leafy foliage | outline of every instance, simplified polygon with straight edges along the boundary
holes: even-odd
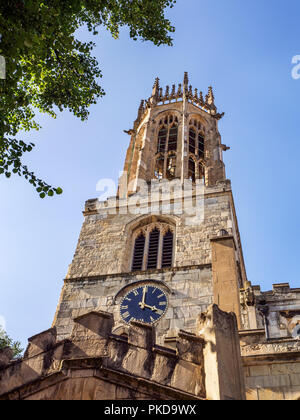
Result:
[[[15,357],[19,356],[22,354],[23,350],[21,347],[21,343],[19,341],[15,341],[15,342],[10,338],[4,330],[0,327],[0,349],[2,349],[6,347],[10,347],[13,351],[14,358]]]
[[[128,26],[131,38],[151,41],[156,45],[172,45],[170,34],[174,29],[164,15],[165,8],[174,6],[175,0],[22,0],[7,0],[0,3],[0,54],[6,59],[6,79],[0,81],[0,173],[9,178],[12,173],[26,178],[35,187],[41,198],[63,193],[60,188],[53,188],[30,171],[22,162],[23,154],[32,150],[34,143],[27,144],[15,138],[20,131],[38,130],[40,127],[35,120],[36,111],[47,114],[55,118],[58,112],[67,109],[82,120],[87,120],[89,113],[89,107],[105,94],[98,81],[102,76],[97,60],[92,56],[94,42],[82,42],[76,38],[76,31],[84,26],[96,36],[99,25],[104,27],[117,39],[122,26]]]

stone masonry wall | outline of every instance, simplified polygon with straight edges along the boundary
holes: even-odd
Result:
[[[192,266],[181,269],[169,269],[114,275],[108,275],[77,279],[72,281],[66,280],[62,291],[61,298],[53,325],[57,327],[58,339],[68,338],[73,328],[73,319],[89,311],[94,310],[105,311],[114,314],[115,326],[114,332],[119,334],[126,330],[126,324],[121,320],[119,303],[128,290],[127,288],[138,282],[151,282],[165,291],[169,299],[169,304],[167,312],[160,322],[156,326],[157,340],[158,344],[164,344],[164,339],[175,337],[180,329],[193,332],[196,324],[196,318],[202,312],[213,302],[213,288],[211,280],[211,265]]]
[[[131,227],[138,221],[149,216],[149,213],[143,215],[125,214],[106,214],[109,208],[103,208],[109,203],[102,203],[101,209],[99,209],[97,200],[89,200],[86,204],[85,218],[74,257],[68,271],[67,278],[75,278],[125,272],[131,271],[131,252],[133,245]],[[176,236],[174,260],[173,266],[180,267],[197,264],[204,264],[211,263],[211,255],[210,238],[218,235],[221,229],[225,229],[228,233],[232,234],[234,222],[231,209],[231,194],[230,185],[224,183],[217,188],[205,188],[204,211],[204,218],[200,223],[191,219],[187,214],[190,210],[189,206],[183,215],[169,215],[161,203],[158,211],[150,214],[159,216],[162,220],[171,221],[176,225]],[[139,211],[143,213],[143,204]]]
[[[300,399],[300,341],[291,338],[266,340],[264,330],[255,330],[257,331],[240,332],[241,346],[241,352],[244,368],[246,395],[248,400],[293,400]]]

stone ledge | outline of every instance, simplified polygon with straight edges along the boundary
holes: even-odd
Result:
[[[75,282],[79,282],[79,281],[83,282],[102,280],[109,278],[122,277],[130,276],[130,277],[138,275],[156,274],[170,272],[174,272],[191,270],[200,269],[204,269],[213,268],[211,263],[206,264],[194,265],[180,266],[169,268],[140,271],[128,272],[123,272],[108,274],[89,276],[80,277],[66,278],[65,277],[64,282],[68,283]]]

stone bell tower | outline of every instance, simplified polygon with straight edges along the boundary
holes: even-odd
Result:
[[[114,316],[114,333],[126,336],[131,321],[137,321],[155,325],[157,343],[172,347],[180,330],[195,332],[197,316],[215,302],[222,310],[236,313],[238,325],[242,325],[239,290],[247,282],[230,181],[226,179],[222,152],[228,149],[221,141],[218,124],[223,115],[218,113],[212,88],[210,87],[206,96],[189,86],[188,76],[185,72],[183,83],[163,90],[156,78],[150,98],[141,102],[133,128],[126,131],[131,137],[116,198],[111,196],[104,203],[94,199],[85,202],[84,221],[74,257],[65,280],[54,322],[60,339],[68,338],[73,328],[73,319],[92,310],[109,312]]]
[[[230,180],[226,179],[223,152],[228,149],[221,141],[218,124],[223,114],[218,113],[212,87],[205,96],[190,86],[185,72],[183,83],[163,90],[156,78],[150,98],[141,102],[133,128],[127,131],[131,138],[116,195],[103,202],[93,198],[85,203],[84,220],[75,254],[65,279],[52,328],[30,338],[23,359],[13,360],[10,347],[0,349],[0,400],[14,399],[179,400],[189,399],[201,400],[248,399],[300,399],[300,288],[291,289],[288,283],[275,284],[272,291],[263,292],[247,280]]]

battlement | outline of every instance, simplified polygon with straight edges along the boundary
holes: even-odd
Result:
[[[69,399],[158,399],[167,400],[204,399],[217,389],[210,390],[210,382],[206,380],[208,363],[211,357],[210,353],[216,351],[205,344],[213,338],[215,345],[221,349],[220,326],[226,324],[233,329],[232,334],[236,334],[236,321],[234,315],[223,312],[213,305],[199,320],[202,332],[201,336],[181,331],[176,339],[176,349],[155,345],[155,327],[138,322],[132,322],[126,335],[117,335],[112,333],[114,325],[113,316],[107,312],[93,311],[74,319],[74,327],[70,339],[56,341],[56,328],[52,328],[29,339],[29,343],[23,358],[19,360],[10,360],[12,354],[6,349],[0,351],[0,400],[13,399],[48,399],[52,400]],[[236,399],[241,395],[233,395]]]
[[[181,82],[177,87],[174,83],[171,88],[168,84],[164,90],[160,85],[159,78],[156,78],[153,88],[151,97],[146,100],[142,100],[138,111],[138,115],[134,125],[134,130],[143,119],[148,110],[152,107],[162,105],[169,103],[179,102],[185,100],[219,120],[224,116],[224,113],[218,113],[215,104],[215,99],[212,86],[210,86],[204,100],[203,91],[198,92],[198,89],[189,85],[188,73],[184,73],[183,85]]]

